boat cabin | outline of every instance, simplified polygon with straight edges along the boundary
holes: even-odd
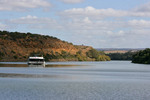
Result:
[[[29,57],[28,60],[28,66],[31,67],[41,67],[39,66],[45,67],[45,61],[44,57]]]

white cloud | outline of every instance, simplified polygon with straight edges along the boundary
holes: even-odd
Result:
[[[135,36],[136,37],[142,38],[143,36],[147,38],[149,38],[150,36],[150,29],[134,29],[130,30],[128,34],[130,34],[131,36],[131,34]],[[146,40],[145,39],[145,41],[146,41]]]
[[[137,20],[136,19],[128,21],[129,28],[130,27],[138,29],[150,28],[150,21],[144,20],[140,19],[142,20]]]
[[[150,2],[147,3],[140,6],[138,6],[134,8],[130,11],[130,16],[143,17],[150,17]]]
[[[86,16],[91,18],[98,19],[109,17],[118,17],[127,16],[128,12],[127,11],[117,10],[111,8],[105,9],[97,9],[93,7],[89,6],[85,8],[75,8],[66,10],[60,13],[61,16],[73,18],[76,17],[74,18],[80,17],[78,18],[86,17]]]
[[[105,34],[109,37],[117,38],[120,37],[124,37],[125,33],[125,31],[121,30],[120,30],[116,32],[110,31],[105,32],[108,34]]]
[[[113,18],[120,17],[150,17],[150,2],[148,3],[147,3],[143,5],[137,7],[130,10],[117,10],[112,8],[102,9],[97,9],[91,6],[89,6],[85,8],[74,8],[65,10],[62,12],[60,12],[60,16],[66,17],[69,18],[82,18],[87,17],[95,19],[102,19],[110,17],[115,17]]]
[[[150,2],[149,2],[145,4],[144,4],[133,9],[134,11],[139,12],[149,12],[150,10]]]
[[[44,17],[45,18],[39,18],[36,16],[27,15],[27,16],[16,19],[12,19],[7,22],[9,23],[18,25],[22,25],[26,24],[28,28],[32,28],[30,29],[34,28],[39,29],[50,29],[48,30],[53,29],[57,29],[55,28],[59,29],[60,27],[57,23],[57,21],[53,19]]]
[[[21,19],[37,19],[37,16],[26,15],[28,16],[24,17],[19,18]]]
[[[88,17],[85,17],[83,21],[86,23],[92,23]]]
[[[52,5],[50,3],[44,0],[0,0],[0,10],[12,11],[16,10],[14,11],[19,11],[26,10],[30,8],[35,8],[42,7],[46,8],[44,7],[49,7]]]
[[[85,0],[59,0],[65,3],[73,4],[76,3],[80,3],[84,1]]]

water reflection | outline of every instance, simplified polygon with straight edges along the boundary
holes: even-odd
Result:
[[[10,73],[0,73],[0,77],[7,78],[67,78],[65,76],[55,75],[50,75],[36,74],[24,74]]]
[[[69,64],[49,64],[44,67],[70,67],[79,66],[83,66],[85,65],[81,65]]]
[[[28,67],[28,65],[26,64],[0,64],[0,67]]]
[[[85,65],[81,65],[67,64],[49,64],[44,67],[70,67],[73,66],[71,67],[76,66],[83,66]],[[28,67],[28,65],[26,64],[0,64],[0,67]],[[37,67],[39,67],[38,65]]]

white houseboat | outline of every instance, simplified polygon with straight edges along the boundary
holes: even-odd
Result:
[[[45,61],[44,57],[40,57],[34,56],[36,57],[29,57],[28,60],[28,66],[31,67],[45,67]]]

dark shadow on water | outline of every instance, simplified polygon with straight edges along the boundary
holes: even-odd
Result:
[[[28,67],[28,65],[26,64],[0,64],[0,67]]]
[[[83,66],[85,65],[80,65],[66,64],[49,64],[44,67],[68,67],[79,66]],[[26,64],[0,64],[0,67],[28,67],[28,65]],[[37,65],[37,67],[38,67],[38,66]],[[40,67],[40,66],[39,65],[39,67]]]

